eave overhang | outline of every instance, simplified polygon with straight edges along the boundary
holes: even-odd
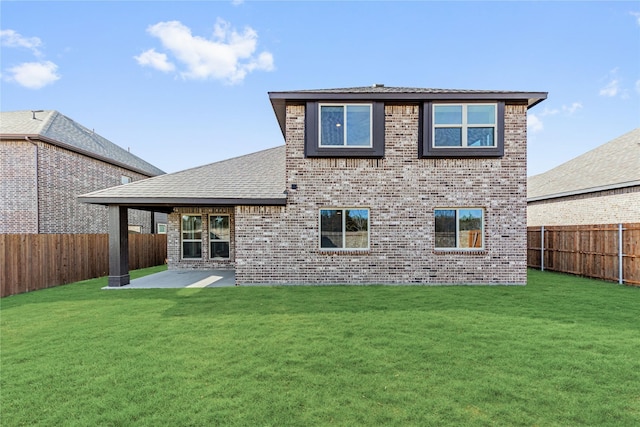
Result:
[[[558,193],[546,195],[530,197],[527,198],[527,203],[568,197],[579,195],[619,189],[640,186],[640,180],[634,181],[594,187]]]
[[[368,92],[309,91],[287,92],[268,92],[269,97],[283,136],[286,138],[286,103],[301,104],[307,101],[325,101],[332,100],[351,101],[360,100],[380,101],[392,103],[411,102],[416,103],[430,101],[449,101],[453,100],[468,101],[497,101],[501,100],[512,103],[525,104],[529,109],[546,99],[549,92],[532,92],[450,91],[441,90],[430,92],[380,92],[376,91]]]
[[[116,205],[145,210],[154,210],[171,212],[174,207],[191,206],[235,206],[239,205],[258,206],[282,206],[286,205],[287,197],[277,198],[191,198],[187,197],[183,198],[141,197],[103,197],[79,196],[78,200],[83,203],[103,205],[107,206],[112,205]]]
[[[158,174],[154,174],[121,162],[84,150],[69,144],[37,134],[0,134],[0,140],[26,140],[30,142],[39,141],[59,147],[82,155],[91,158],[116,166],[121,167],[130,171],[141,174],[147,177],[159,176]]]

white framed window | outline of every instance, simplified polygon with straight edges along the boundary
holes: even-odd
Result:
[[[434,104],[432,111],[433,130],[431,143],[433,148],[497,148],[497,104]]]
[[[209,215],[209,239],[210,247],[209,258],[229,258],[230,246],[230,228],[229,215]]]
[[[167,232],[167,224],[165,223],[157,223],[157,234],[166,234]]]
[[[318,128],[319,136],[318,140],[320,147],[326,147],[337,148],[341,147],[354,148],[370,148],[373,146],[372,141],[372,113],[373,109],[371,104],[319,104],[319,124]]]
[[[369,249],[369,214],[370,212],[368,208],[324,208],[319,210],[319,247],[323,250],[365,250]]]
[[[182,259],[202,259],[202,219],[201,215],[184,214],[181,218],[181,241]]]
[[[435,249],[441,249],[484,250],[484,212],[483,208],[469,207],[463,208],[439,208],[434,210],[435,222]]]
[[[122,175],[121,178],[121,184],[127,184],[132,182],[132,178],[128,176]]]

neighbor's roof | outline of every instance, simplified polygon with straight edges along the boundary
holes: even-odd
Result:
[[[619,137],[542,174],[536,175],[528,178],[528,201],[534,201],[599,191],[640,185],[640,127]]]
[[[254,153],[202,166],[89,193],[78,197],[81,202],[107,205],[111,204],[124,206],[151,207],[160,207],[214,205],[282,205],[286,204],[285,183],[285,146],[280,146]]]
[[[371,86],[346,88],[305,90],[277,92],[269,92],[269,96],[283,135],[285,135],[286,103],[291,101],[298,102],[318,100],[368,100],[391,101],[413,101],[418,102],[432,100],[508,100],[526,103],[528,109],[547,98],[547,92],[530,92],[495,90],[476,90],[394,87],[388,87],[382,84],[375,84]]]
[[[162,170],[145,161],[64,115],[54,110],[38,111],[22,111],[4,112],[0,113],[0,139],[23,139],[27,137],[63,147],[70,150],[149,176],[155,176],[165,174]]]

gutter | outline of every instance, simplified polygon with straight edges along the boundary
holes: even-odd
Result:
[[[533,202],[546,200],[567,197],[578,195],[598,192],[624,188],[638,186],[640,186],[640,180],[635,180],[637,181],[632,181],[607,185],[576,190],[566,192],[556,193],[547,195],[537,196],[527,198],[527,202]]]

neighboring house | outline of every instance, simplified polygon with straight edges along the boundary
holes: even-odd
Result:
[[[527,110],[546,98],[545,92],[525,92],[405,88],[377,86],[345,89],[313,90],[268,93],[285,141],[284,146],[81,196],[83,202],[111,205],[113,248],[125,247],[126,234],[118,224],[124,222],[127,207],[164,208],[169,213],[168,258],[169,269],[236,268],[236,284],[411,284],[526,284],[526,132]],[[126,254],[112,249],[109,285],[120,286],[129,282]]]
[[[108,229],[108,208],[80,203],[76,197],[81,194],[159,175],[164,172],[56,111],[16,111],[0,113],[0,234],[19,233],[106,233]],[[130,231],[144,233],[155,232],[159,224],[166,223],[166,219],[147,211],[133,211],[129,216]]]
[[[546,172],[529,178],[527,206],[528,216],[527,222],[529,226],[608,224],[640,222],[640,127]]]

